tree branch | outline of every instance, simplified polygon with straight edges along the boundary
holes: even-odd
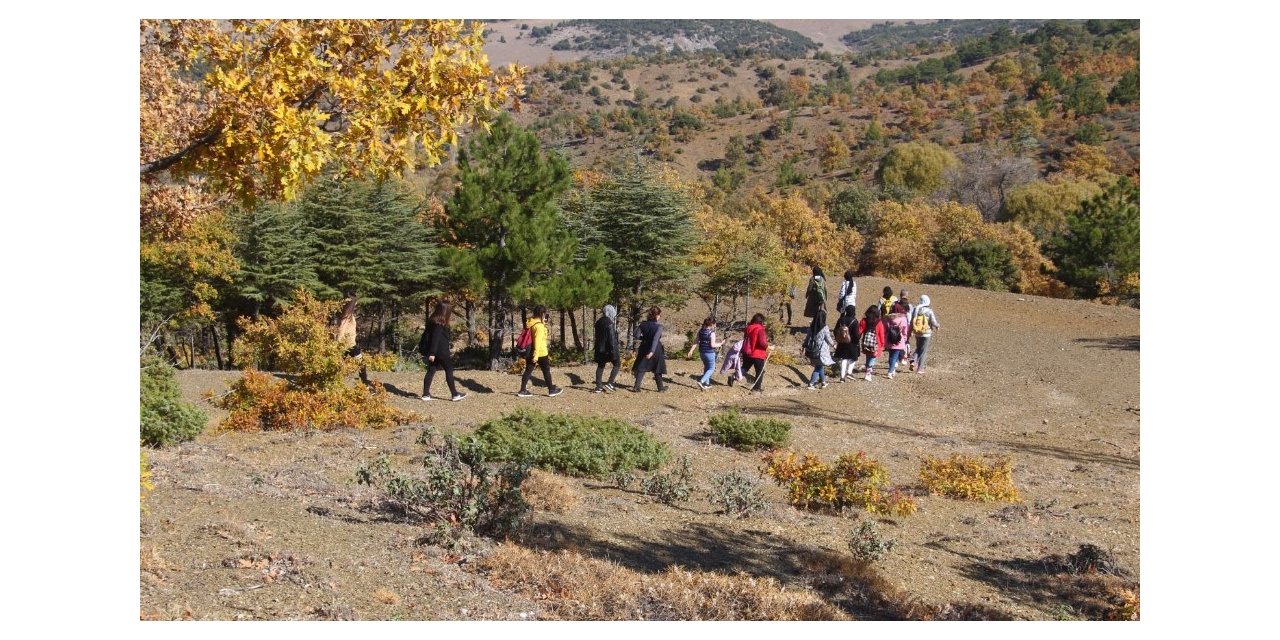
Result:
[[[213,130],[199,137],[179,151],[155,161],[140,165],[140,174],[146,174],[164,171],[180,161],[199,148],[211,144],[223,131],[222,127],[218,127]]]

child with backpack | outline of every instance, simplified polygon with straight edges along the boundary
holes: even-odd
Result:
[[[843,382],[853,374],[858,356],[856,307],[850,305],[844,307],[842,315],[838,318],[834,332],[836,347],[834,357],[839,360],[840,370],[838,381]]]
[[[716,323],[714,317],[708,317],[704,322],[697,336],[695,344],[691,346],[687,356],[691,357],[695,349],[699,352],[704,368],[703,374],[699,381],[699,385],[702,390],[710,389],[710,381],[715,368],[717,350],[724,344],[716,337]]]
[[[893,287],[887,286],[883,288],[882,297],[879,301],[879,311],[881,316],[887,316],[891,311],[893,303],[897,301],[897,297],[893,295],[892,288]]]
[[[807,389],[812,390],[819,388],[825,388],[828,384],[826,380],[826,367],[835,363],[831,356],[831,348],[835,344],[831,330],[826,324],[826,311],[819,308],[810,326],[808,334],[803,345],[804,353],[814,368]]]
[[[920,304],[913,310],[911,322],[912,332],[917,341],[915,354],[911,362],[911,370],[920,374],[924,372],[926,355],[933,331],[940,328],[936,315],[932,309],[930,297],[926,295],[920,295]]]
[[[844,280],[841,285],[837,300],[836,310],[841,313],[847,306],[854,306],[856,309],[856,296],[857,286],[854,280],[854,274],[853,270],[846,270],[844,273]]]
[[[545,305],[534,306],[532,317],[527,320],[525,330],[518,339],[517,348],[523,352],[527,361],[522,377],[520,390],[515,394],[519,397],[528,397],[532,395],[527,388],[535,365],[541,368],[548,391],[548,397],[559,396],[563,391],[553,384],[549,361],[548,334],[546,323],[548,315]]]
[[[866,358],[865,374],[864,380],[868,381],[872,380],[874,363],[880,356],[886,343],[885,329],[884,324],[880,322],[881,318],[880,308],[873,305],[866,310],[864,317],[859,323],[859,333],[861,337],[859,341],[860,351]]]
[[[743,363],[743,358],[742,353],[745,343],[745,339],[741,339],[730,344],[721,367],[720,373],[728,373],[727,384],[732,387],[735,381],[743,377],[742,367]]]
[[[900,300],[892,306],[892,313],[884,320],[887,346],[889,350],[889,360],[887,377],[892,380],[894,377],[898,362],[900,361],[909,343],[911,331],[906,312],[906,305]]]

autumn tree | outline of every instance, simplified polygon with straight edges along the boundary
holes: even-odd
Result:
[[[999,220],[1018,222],[1034,235],[1038,242],[1046,244],[1066,230],[1066,217],[1078,210],[1083,202],[1101,193],[1103,189],[1092,182],[1066,179],[1052,182],[1037,181],[1018,186],[1008,192]]]
[[[720,301],[728,296],[735,312],[738,298],[745,298],[747,302],[746,313],[750,313],[750,294],[754,290],[758,295],[783,289],[791,270],[777,236],[752,228],[747,219],[714,211],[704,207],[696,217],[701,239],[691,259],[705,277],[695,291],[706,304],[712,316],[720,317]]]
[[[895,145],[882,159],[877,173],[877,178],[883,186],[907,188],[919,195],[928,195],[945,186],[945,172],[950,168],[957,166],[959,162],[953,154],[937,144],[929,142],[912,142]]]
[[[987,222],[994,221],[1004,205],[1007,195],[1011,189],[1035,179],[1038,175],[1030,160],[1010,155],[988,146],[982,146],[963,153],[959,158],[960,164],[947,170],[945,175],[947,182],[946,191],[948,199],[976,207]]]
[[[749,219],[751,227],[758,233],[768,233],[777,238],[784,256],[790,264],[790,278],[797,279],[808,273],[813,266],[820,266],[828,273],[839,273],[848,268],[858,269],[856,262],[864,241],[862,236],[855,229],[839,229],[824,210],[812,207],[801,195],[794,193],[780,197],[757,191],[752,194]],[[778,293],[781,288],[770,293]]]
[[[819,156],[820,164],[824,172],[831,172],[844,167],[848,163],[849,155],[848,146],[840,136],[833,132],[829,132],[818,140]]]

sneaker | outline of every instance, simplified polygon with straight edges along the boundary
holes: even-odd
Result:
[[[515,394],[519,397],[530,397],[532,394],[526,390],[522,389]]]
[[[872,374],[869,372],[865,375],[864,380],[867,381],[871,381],[872,379]]]
[[[890,372],[887,374],[887,378],[891,380],[894,379],[894,375],[896,375],[892,372]]]
[[[707,390],[711,388],[711,386],[712,385],[699,382],[699,385],[702,390]]]
[[[549,397],[556,397],[562,393],[562,389],[558,387],[553,387],[548,394]]]
[[[820,387],[821,388],[826,388],[829,384],[828,382],[824,380],[821,384]]]
[[[808,384],[805,388],[808,390],[816,390],[817,388],[816,386],[812,384]]]
[[[423,401],[426,402],[432,401],[434,398],[428,395],[424,395],[419,398]]]
[[[607,391],[611,393],[616,391],[616,389],[615,385],[611,384],[606,384],[604,388]]]
[[[596,386],[592,391],[592,393],[596,393],[597,394],[602,393],[605,391],[605,387],[601,386]]]
[[[730,376],[727,381],[727,386],[732,387],[734,386],[735,382],[735,378],[732,376]]]
[[[916,369],[916,364],[913,359],[910,363],[910,367],[909,367],[911,371],[915,371]]]
[[[468,395],[464,393],[460,393],[452,396],[451,399],[452,402],[456,402],[462,400]]]

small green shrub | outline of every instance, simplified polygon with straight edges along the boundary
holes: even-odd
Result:
[[[198,407],[181,399],[174,369],[160,359],[148,357],[141,361],[141,386],[140,403],[141,414],[140,433],[143,443],[149,446],[160,447],[193,439],[206,425],[207,417]]]
[[[655,474],[643,480],[640,486],[642,492],[664,504],[673,505],[678,502],[687,502],[690,498],[692,491],[692,464],[688,455],[682,457],[676,468],[669,472]]]
[[[476,442],[487,459],[496,460],[528,461],[533,465],[575,476],[605,477],[612,473],[639,469],[650,472],[662,466],[670,456],[666,445],[639,428],[616,419],[546,413],[528,409],[522,409],[485,423],[475,431]]]
[[[736,470],[712,477],[708,499],[711,503],[721,507],[723,514],[731,517],[744,519],[763,510],[766,504],[760,484],[741,471]]]
[[[457,544],[466,531],[496,537],[507,537],[517,532],[527,519],[531,509],[520,489],[529,474],[529,465],[519,462],[510,462],[499,466],[488,464],[474,441],[459,442],[453,434],[439,439],[431,429],[422,432],[417,442],[429,449],[423,460],[423,470],[420,476],[407,475],[393,470],[385,454],[359,467],[355,473],[357,483],[379,488],[386,499],[408,516],[420,518],[433,525],[432,542]]]
[[[718,442],[739,450],[746,451],[761,449],[776,449],[787,445],[792,424],[783,420],[762,418],[754,419],[745,418],[736,407],[709,418],[709,424]]]
[[[859,560],[866,562],[874,562],[885,556],[895,545],[895,541],[891,539],[887,540],[881,537],[876,523],[869,519],[863,519],[859,525],[854,531],[848,543],[851,553]]]

